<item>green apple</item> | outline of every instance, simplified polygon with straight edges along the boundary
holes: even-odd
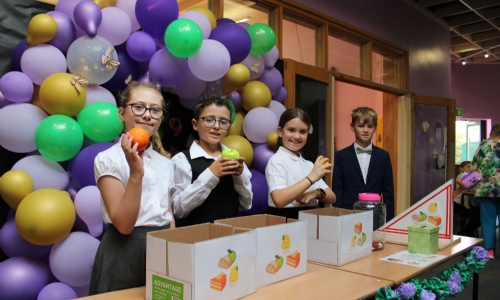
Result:
[[[233,160],[237,160],[240,155],[240,153],[235,149],[231,148],[227,148],[221,152],[221,157],[225,158],[229,158]]]

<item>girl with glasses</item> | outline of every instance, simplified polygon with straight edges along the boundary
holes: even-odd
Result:
[[[220,142],[227,134],[230,125],[231,115],[231,110],[227,100],[216,97],[203,97],[196,105],[192,122],[193,130],[199,134],[199,139],[194,141],[189,149],[180,152],[172,158],[175,170],[175,178],[174,193],[172,198],[174,215],[177,219],[176,223],[178,227],[203,223],[225,218],[236,217],[239,211],[251,209],[252,191],[250,180],[251,174],[244,162],[244,157],[240,157],[236,160],[221,157],[221,153],[226,147]]]
[[[163,148],[157,131],[163,119],[163,112],[166,106],[158,84],[131,82],[120,95],[119,116],[124,123],[124,132],[128,132],[133,127],[143,128],[149,133],[150,139],[149,145],[144,151],[138,151],[138,143],[135,143],[129,133],[123,133],[119,142],[97,155],[94,164],[96,182],[101,194],[103,218],[108,227],[102,238],[94,261],[89,290],[90,295],[141,286],[145,285],[146,236],[148,231],[166,229],[174,225],[171,209],[170,194],[173,183],[173,165],[168,154]]]

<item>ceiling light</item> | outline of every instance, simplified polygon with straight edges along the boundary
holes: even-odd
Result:
[[[485,58],[489,58],[489,53],[486,53],[485,56]]]
[[[464,60],[463,62],[462,60],[462,65],[466,65],[467,63],[468,62]]]

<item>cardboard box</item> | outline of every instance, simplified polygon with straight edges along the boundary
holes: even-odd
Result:
[[[438,235],[439,227],[430,225],[421,225],[416,224],[408,226],[408,250],[410,253],[429,254],[433,254],[438,252]]]
[[[317,209],[300,211],[299,216],[299,220],[306,220],[308,225],[307,231],[308,253],[308,259],[312,261],[339,266],[352,262],[371,255],[372,249],[373,223],[373,211],[355,211],[331,207]]]
[[[218,220],[214,223],[228,224],[237,228],[253,229],[256,233],[256,284],[257,288],[267,285],[305,273],[307,269],[307,241],[306,237],[307,225],[305,221],[301,221],[294,219],[287,219],[283,217],[271,215],[262,214],[258,215]]]
[[[150,232],[147,236],[146,275],[146,299],[162,300],[167,299],[234,299],[243,297],[256,291],[255,278],[255,254],[256,232],[249,230],[238,230],[228,225],[207,223],[193,226]]]

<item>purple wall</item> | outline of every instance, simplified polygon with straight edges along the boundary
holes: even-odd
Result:
[[[451,97],[451,73],[450,44],[449,40],[450,36],[449,28],[444,24],[435,20],[407,0],[379,0],[375,1],[357,0],[296,0],[296,2],[363,30],[388,41],[400,47],[409,51],[409,90],[419,95],[449,98]]]
[[[464,118],[474,118],[487,119],[491,118],[493,124],[500,123],[500,65],[474,64],[468,64],[464,66],[460,64],[452,64],[452,98],[456,99],[456,107],[464,109]]]

